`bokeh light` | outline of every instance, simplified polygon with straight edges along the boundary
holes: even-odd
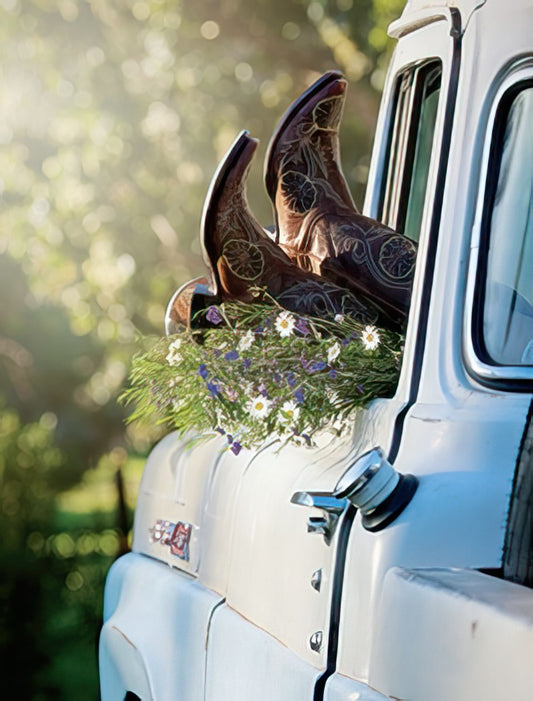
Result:
[[[267,3],[153,0],[0,0],[0,199],[0,281],[4,303],[0,308],[0,509],[2,580],[4,686],[17,689],[19,698],[96,698],[98,681],[94,642],[101,620],[103,580],[112,561],[131,541],[131,518],[145,454],[162,432],[157,426],[125,425],[125,410],[118,402],[140,334],[162,334],[165,304],[178,285],[205,272],[199,236],[202,207],[212,173],[238,132],[244,127],[261,140],[247,189],[252,209],[265,227],[272,223],[272,207],[262,183],[262,160],[273,128],[292,100],[326,69],[339,68],[351,81],[341,134],[342,158],[355,201],[362,204],[373,132],[386,62],[391,49],[385,28],[401,11],[403,0],[272,0]],[[118,497],[124,497],[129,521],[120,521]]]

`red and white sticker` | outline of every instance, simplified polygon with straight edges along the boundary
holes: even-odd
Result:
[[[190,556],[189,549],[189,544],[192,531],[192,525],[181,521],[174,523],[167,520],[158,519],[152,528],[149,529],[151,536],[152,542],[157,542],[162,545],[169,546],[171,554],[176,556],[183,560],[188,561]]]

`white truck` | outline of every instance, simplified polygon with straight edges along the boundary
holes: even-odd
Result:
[[[100,648],[102,701],[250,701],[374,701],[392,699],[419,701],[531,700],[533,696],[533,428],[531,407],[533,387],[533,0],[410,0],[389,33],[398,40],[388,73],[378,123],[364,212],[418,241],[418,256],[400,379],[394,397],[376,400],[358,414],[351,435],[341,440],[325,432],[318,447],[279,447],[274,441],[257,451],[228,452],[222,436],[196,444],[170,433],[148,457],[138,497],[132,551],[116,561],[108,574]]]

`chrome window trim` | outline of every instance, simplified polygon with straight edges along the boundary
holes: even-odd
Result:
[[[407,5],[401,17],[391,23],[388,28],[388,35],[392,38],[398,39],[423,27],[435,22],[443,20],[447,21],[452,24],[450,8],[444,6],[436,7],[429,7],[413,10],[412,11]]]
[[[484,131],[482,156],[478,179],[480,183],[478,193],[472,230],[469,261],[466,286],[464,323],[463,328],[463,356],[466,369],[471,376],[482,384],[497,387],[529,391],[533,382],[533,366],[510,366],[489,364],[480,359],[476,351],[474,337],[474,317],[476,305],[476,284],[480,262],[480,250],[482,234],[484,207],[487,194],[491,148],[495,135],[496,121],[498,109],[509,91],[519,89],[520,84],[530,83],[533,79],[533,56],[520,60],[507,71],[492,97],[487,123]]]
[[[424,90],[428,85],[428,77],[436,70],[442,82],[444,70],[442,57],[436,56],[412,62],[396,73],[391,95],[387,135],[385,142],[385,152],[381,164],[377,202],[377,212],[375,216],[379,221],[413,239],[405,230],[409,203],[412,190],[412,180],[415,168],[416,148],[421,129]],[[405,103],[402,98],[403,84],[408,77],[413,81],[407,88],[407,97]],[[432,139],[432,154],[433,154],[437,129],[435,120]],[[430,177],[430,165],[426,177],[426,195]],[[439,108],[441,102],[442,84],[439,84]],[[406,199],[404,212],[401,204]],[[399,109],[401,122],[397,123]],[[392,161],[393,155],[397,155],[397,161]],[[426,207],[425,196],[422,214]],[[419,240],[420,229],[416,240]],[[391,173],[394,164],[395,170]]]

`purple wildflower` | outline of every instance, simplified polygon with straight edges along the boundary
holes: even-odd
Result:
[[[213,382],[209,382],[208,384],[207,382],[207,388],[210,394],[214,397],[218,397],[220,393],[219,386],[218,388],[217,384]]]
[[[232,444],[233,442],[233,436],[231,434],[227,434],[227,438],[228,444]]]
[[[225,435],[226,432],[225,431],[222,427],[216,427],[215,430],[222,435]]]
[[[229,361],[235,360],[239,358],[239,353],[235,350],[233,350],[228,352],[224,355],[225,360],[231,360]]]
[[[322,361],[313,361],[315,362],[311,362],[307,368],[307,372],[311,374],[322,371],[326,368],[326,363]]]
[[[264,328],[263,326],[259,326],[254,329],[254,333],[258,334],[262,334],[264,330]]]
[[[201,378],[205,380],[207,377],[209,373],[208,372],[207,366],[205,364],[201,364],[197,369],[197,373]]]
[[[308,324],[306,320],[302,318],[298,318],[298,319],[295,325],[295,329],[301,334],[306,337],[310,332],[310,330]]]
[[[220,357],[221,353],[222,352],[218,349],[216,348],[212,350],[214,357],[218,359]]]
[[[343,338],[341,341],[341,345],[345,346],[349,345],[350,342],[350,338]]]
[[[273,380],[279,385],[283,384],[282,383],[282,377],[278,372],[274,372],[273,376]]]
[[[234,389],[227,387],[226,387],[225,391],[228,398],[231,402],[235,402],[238,398],[238,394]]]
[[[218,310],[216,306],[210,306],[207,311],[206,315],[206,319],[211,323],[215,325],[222,324],[223,318]]]
[[[294,393],[294,398],[296,402],[300,404],[304,402],[305,398],[304,390],[300,387]]]
[[[364,393],[364,388],[362,384],[358,384],[357,386],[357,390],[362,394]]]
[[[244,358],[243,361],[243,366],[246,370],[247,369],[251,366],[251,359],[249,358]]]
[[[288,385],[292,388],[296,385],[296,379],[294,373],[289,372],[288,374],[287,372],[287,381]]]
[[[335,369],[331,369],[328,374],[331,379],[335,379],[337,376],[337,372]]]
[[[237,441],[234,441],[231,447],[231,451],[235,454],[233,455],[238,455],[242,448],[241,444]]]
[[[263,382],[258,386],[258,391],[262,396],[267,397],[268,397],[268,394],[266,386]]]

